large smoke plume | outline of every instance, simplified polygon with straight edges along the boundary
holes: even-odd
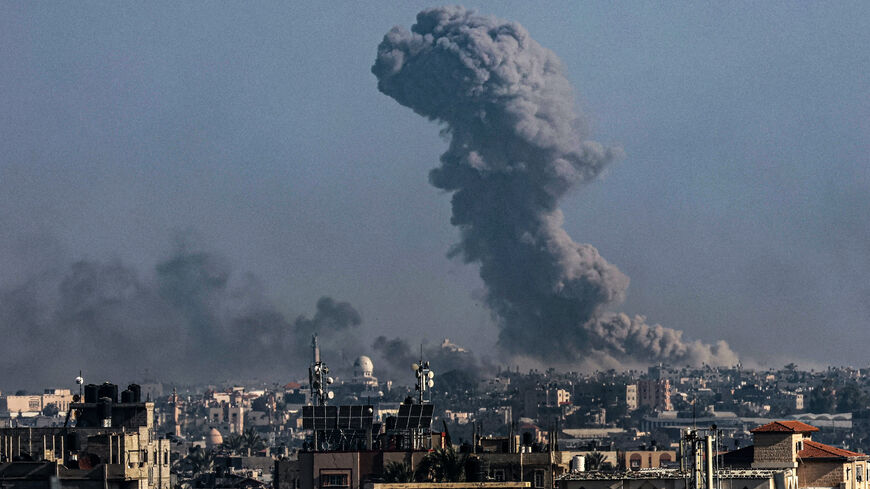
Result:
[[[105,261],[81,260],[44,269],[34,275],[0,287],[0,329],[5,337],[0,342],[0,366],[8,380],[18,379],[30,387],[69,382],[81,368],[93,382],[142,379],[146,372],[159,378],[182,382],[260,379],[282,381],[297,378],[310,360],[311,334],[318,333],[326,355],[350,357],[360,352],[344,352],[347,337],[362,321],[359,313],[349,304],[324,297],[318,300],[314,316],[290,320],[269,300],[256,276],[234,272],[225,260],[211,253],[180,244],[146,275],[117,260]]]
[[[476,14],[459,6],[422,10],[410,31],[395,26],[382,40],[373,69],[380,91],[421,115],[443,124],[443,132],[450,137],[449,149],[441,156],[441,165],[430,172],[430,182],[436,187],[452,193],[452,223],[460,228],[461,239],[451,253],[478,265],[487,289],[487,302],[500,324],[499,345],[508,352],[565,362],[591,358],[599,362],[656,362],[733,364],[737,357],[723,341],[715,345],[683,341],[680,331],[646,323],[644,318],[611,313],[607,309],[622,302],[630,280],[589,245],[575,243],[563,229],[559,200],[571,187],[594,178],[619,152],[586,139],[581,118],[575,112],[571,85],[563,75],[558,57],[534,41],[521,25]]]

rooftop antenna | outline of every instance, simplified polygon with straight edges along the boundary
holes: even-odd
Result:
[[[312,403],[316,406],[326,406],[327,400],[331,400],[334,396],[334,392],[327,390],[327,386],[333,383],[334,379],[328,376],[329,368],[322,361],[320,355],[320,350],[317,341],[317,336],[315,333],[312,337],[312,363],[309,369],[309,381]]]
[[[79,386],[79,398],[80,402],[83,402],[82,397],[82,392],[84,381],[84,379],[82,375],[82,371],[80,370],[79,374],[75,379],[76,384]]]
[[[428,401],[425,395],[426,391],[431,390],[434,386],[434,373],[430,368],[429,362],[423,360],[423,346],[421,343],[420,350],[420,358],[419,363],[416,362],[412,364],[412,369],[415,373],[417,379],[415,388],[418,392],[418,400],[419,404],[423,404]]]

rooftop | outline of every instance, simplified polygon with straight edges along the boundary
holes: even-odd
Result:
[[[800,421],[793,420],[791,421],[775,421],[756,428],[750,431],[753,433],[767,433],[771,432],[792,433],[807,433],[820,431],[815,427]]]
[[[842,458],[865,457],[867,456],[864,454],[858,453],[812,441],[813,440],[803,440],[803,448],[797,453],[798,457],[802,459],[815,458]]]
[[[677,469],[642,469],[636,471],[614,472],[573,472],[565,474],[557,479],[561,480],[612,480],[635,479],[684,479],[688,475]],[[782,471],[769,469],[725,469],[716,472],[718,478],[729,479],[748,479],[769,478]]]

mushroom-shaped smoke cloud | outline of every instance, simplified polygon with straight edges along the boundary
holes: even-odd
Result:
[[[664,360],[683,363],[733,364],[737,357],[724,342],[712,346],[698,342],[684,343],[678,330],[645,324],[643,318],[610,313],[606,309],[622,301],[630,280],[589,245],[575,243],[563,229],[559,200],[574,185],[593,179],[620,151],[586,139],[581,121],[574,109],[572,86],[563,75],[558,57],[532,39],[522,26],[457,7],[422,10],[410,31],[395,26],[382,40],[373,69],[380,91],[425,117],[442,123],[451,140],[438,168],[431,170],[430,181],[435,187],[452,192],[452,223],[460,228],[461,240],[450,253],[478,265],[487,289],[487,303],[500,322],[499,345],[508,352],[559,361],[574,361],[586,355],[598,360],[655,362]]]

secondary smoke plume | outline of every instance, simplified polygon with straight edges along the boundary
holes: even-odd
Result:
[[[118,261],[79,261],[45,270],[16,284],[0,287],[0,329],[5,333],[0,345],[0,367],[10,379],[28,379],[29,386],[68,382],[81,368],[92,381],[140,379],[145,372],[176,381],[219,381],[225,379],[289,380],[299,375],[310,360],[311,333],[319,334],[325,354],[350,356],[334,346],[363,320],[350,304],[322,296],[312,319],[301,316],[291,322],[271,303],[254,275],[233,273],[227,262],[214,254],[180,245],[148,275]]]
[[[445,342],[445,344],[437,345],[424,345],[423,355],[425,360],[430,362],[438,377],[439,389],[449,390],[457,387],[468,388],[475,387],[478,382],[487,376],[496,373],[497,368],[485,359],[476,357],[472,352]],[[411,364],[420,360],[419,346],[413,349],[405,339],[380,336],[375,339],[371,347],[386,363],[387,369],[394,380],[412,382]]]
[[[553,361],[574,361],[586,357],[615,361],[733,364],[737,357],[723,341],[714,346],[697,342],[685,343],[678,331],[606,311],[623,300],[630,280],[589,245],[575,243],[564,230],[558,200],[573,186],[593,179],[619,152],[586,139],[582,121],[574,110],[572,86],[563,75],[558,57],[535,42],[520,25],[477,14],[461,7],[444,7],[421,11],[410,31],[395,26],[382,40],[372,72],[377,76],[379,90],[421,115],[444,124],[443,132],[450,137],[449,149],[441,156],[441,165],[430,172],[430,183],[452,194],[452,223],[460,228],[461,238],[451,254],[480,265],[480,274],[487,287],[487,304],[498,318],[501,329],[498,344],[507,351]]]

